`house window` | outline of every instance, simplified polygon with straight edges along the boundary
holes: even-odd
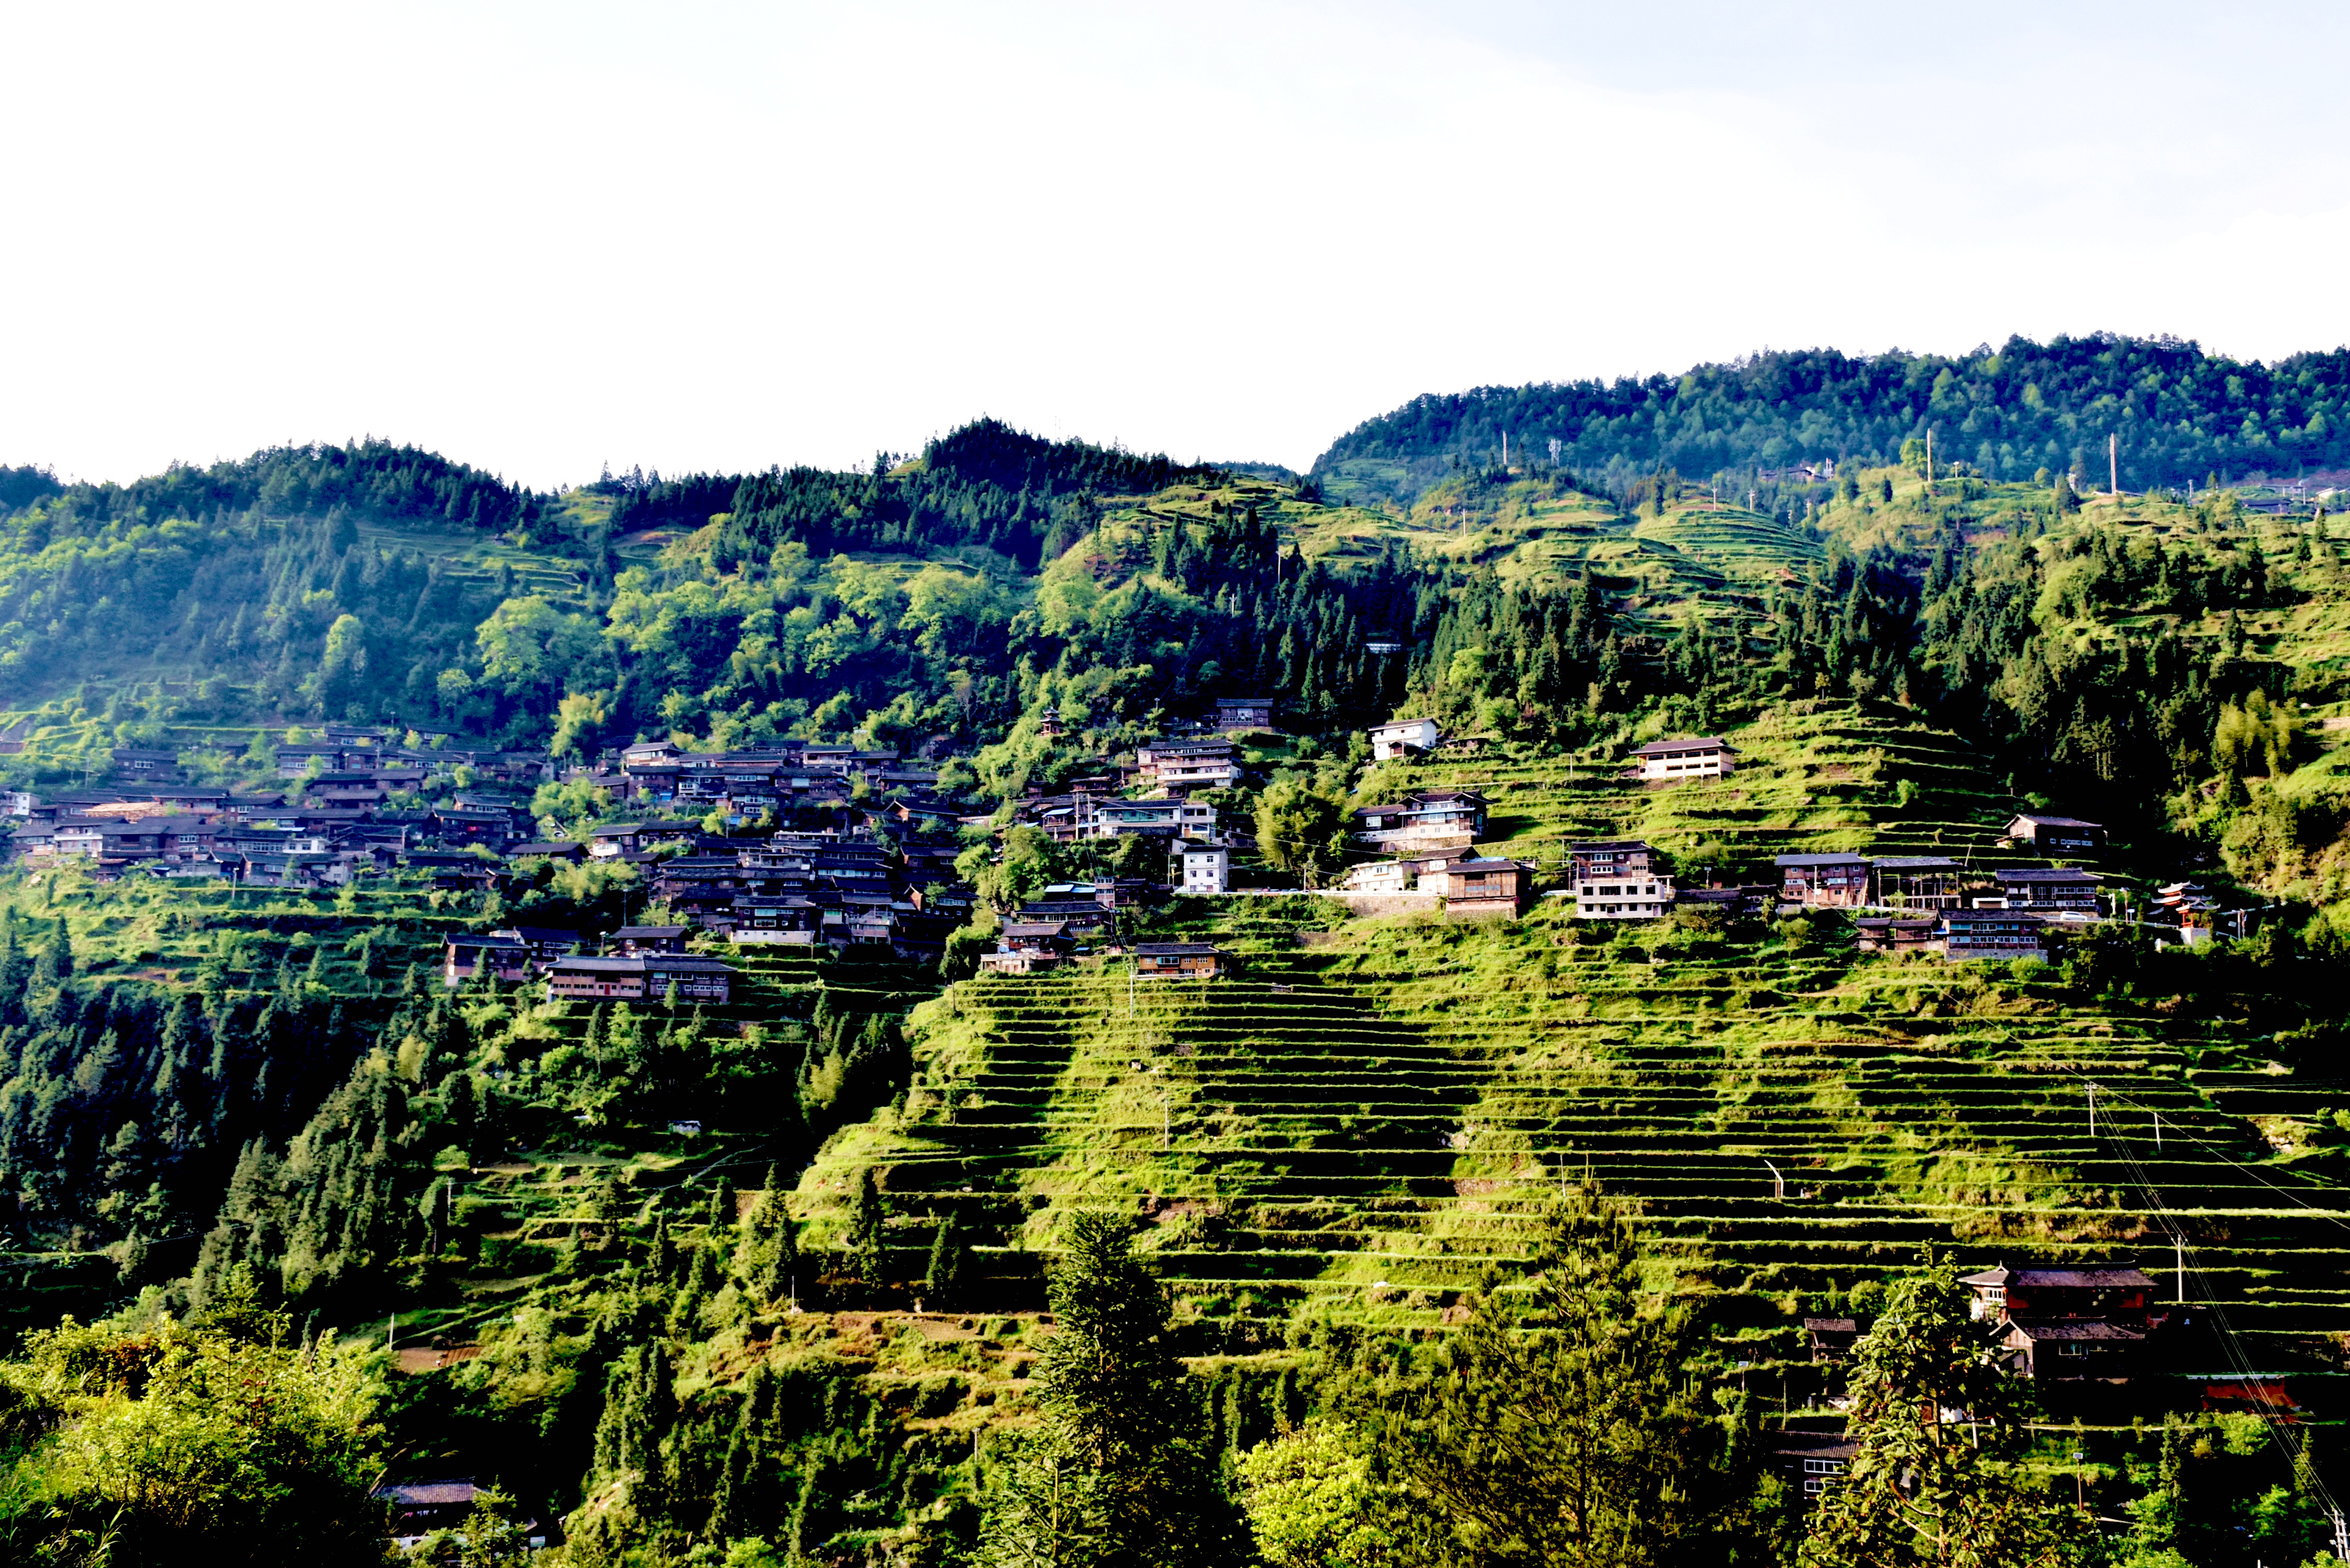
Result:
[[[1806,1474],[1825,1475],[1839,1473],[1844,1468],[1843,1462],[1832,1459],[1810,1459],[1804,1461]]]

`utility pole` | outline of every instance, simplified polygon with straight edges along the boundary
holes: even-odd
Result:
[[[2160,1118],[2158,1109],[2154,1114],[2154,1139],[2158,1152],[2160,1152],[2162,1145]]]
[[[1931,491],[1934,480],[1933,431],[1930,426],[1926,433],[1926,483],[1928,491]]]
[[[2176,1304],[2183,1306],[2185,1303],[2184,1287],[2184,1251],[2183,1231],[2174,1230],[2175,1272],[2175,1284]]]
[[[1771,1169],[1774,1179],[1774,1199],[1784,1199],[1784,1185],[1783,1177],[1773,1163],[1766,1158],[1764,1162],[1767,1168]]]
[[[396,1311],[391,1314],[388,1324],[387,1349],[396,1351],[396,1334],[397,1314]]]
[[[2109,493],[2117,501],[2119,497],[2117,461],[2117,434],[2109,433]]]
[[[2090,1081],[2087,1085],[2088,1109],[2088,1131],[2090,1138],[2094,1140],[2095,1133],[2095,1111],[2094,1081]]]

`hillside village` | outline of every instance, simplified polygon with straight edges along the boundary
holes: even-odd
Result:
[[[1191,732],[1148,742],[1052,794],[1035,788],[995,811],[938,792],[943,760],[825,744],[694,755],[666,741],[629,746],[557,775],[548,755],[400,744],[382,731],[328,725],[323,738],[275,747],[276,788],[190,785],[172,753],[120,748],[109,784],[8,795],[8,852],[24,870],[69,866],[99,883],[127,876],[255,888],[338,889],[375,877],[439,892],[518,896],[567,866],[628,869],[645,909],[660,906],[675,933],[723,944],[885,945],[900,960],[936,966],[979,905],[956,864],[971,830],[1030,826],[1061,846],[1100,848],[1128,840],[1151,846],[1137,875],[1056,887],[1009,909],[986,968],[1027,973],[1078,956],[1121,956],[1118,911],[1148,901],[1233,894],[1233,857],[1253,858],[1253,827],[1206,799],[1244,784],[1243,738],[1270,729],[1274,704],[1253,698],[1224,701]],[[1656,920],[1687,909],[1767,919],[1786,910],[1846,910],[1860,950],[1972,958],[2057,957],[2065,935],[2127,917],[2186,943],[2210,940],[2216,905],[2198,884],[2176,883],[2147,895],[2082,865],[2106,847],[2102,825],[2036,811],[2014,814],[1995,841],[2002,864],[1935,856],[1800,853],[1678,874],[1669,853],[1640,839],[1567,839],[1553,864],[1482,854],[1492,801],[1475,785],[1430,785],[1349,811],[1347,866],[1333,896],[1386,912],[1423,908],[1454,917],[1523,916],[1537,898],[1560,898],[1583,920]],[[445,982],[550,972],[563,987],[605,939],[626,942],[617,932],[503,932],[450,946]],[[1718,784],[1736,777],[1736,750],[1719,736],[1648,742],[1627,754],[1621,777],[1648,788]],[[1426,719],[1377,726],[1364,737],[1376,763],[1474,754]],[[569,838],[536,805],[586,789],[609,816]],[[658,996],[660,986],[613,967],[610,995]],[[1253,891],[1280,890],[1259,868]]]
[[[1346,654],[1201,659],[1146,704],[1107,642],[1067,641],[1052,670],[727,744],[725,725],[426,728],[353,718],[248,723],[219,695],[168,701],[85,693],[0,716],[6,856],[0,972],[24,975],[16,1087],[0,1091],[0,1162],[19,1187],[10,1321],[28,1327],[140,1291],[208,1303],[239,1267],[329,1326],[375,1312],[397,1272],[391,1354],[426,1420],[426,1451],[383,1496],[417,1532],[463,1515],[476,1476],[515,1476],[571,1528],[596,1518],[591,1419],[534,1471],[435,1404],[509,1388],[514,1353],[594,1379],[629,1375],[597,1324],[656,1310],[683,1426],[751,1407],[747,1366],[795,1367],[875,1402],[854,1463],[804,1491],[850,1522],[880,1480],[944,1508],[1028,1421],[1055,1260],[1079,1216],[1120,1212],[1170,1303],[1168,1342],[1217,1392],[1227,1458],[1274,1439],[1325,1341],[1440,1342],[1535,1259],[1557,1198],[1583,1183],[1638,1217],[1644,1287],[1689,1312],[1690,1375],[1743,1407],[1793,1521],[1850,1475],[1853,1355],[1927,1249],[1970,1302],[1969,1340],[2091,1459],[2083,1496],[2126,1507],[2164,1422],[2327,1422],[2339,1407],[2344,1206],[2320,812],[2290,847],[2243,834],[2291,788],[2324,789],[2340,740],[2329,667],[2331,549],[2245,505],[2213,524],[2178,501],[1931,491],[1915,472],[1820,467],[1768,513],[1655,487],[1628,505],[1546,474],[1455,475],[1403,514],[1306,504],[1265,481],[1188,482],[1104,514],[1048,570],[1040,595],[1220,589],[1195,541],[1238,541],[1268,587],[1279,580]],[[2220,767],[2160,803],[1999,762],[1889,668],[1834,680],[1803,650],[1867,619],[1873,577],[1828,548],[1871,528],[1931,556],[1968,528],[2187,596],[2167,550],[2266,555],[2311,600],[2291,611],[2178,601],[2227,680]],[[718,524],[660,545],[660,567],[687,597],[716,582]],[[1465,574],[1359,613],[1343,596],[1395,583],[1399,545]],[[880,594],[925,572],[838,556],[823,592]],[[88,1119],[71,1168],[42,1172],[34,1130],[57,1113]],[[335,1149],[382,1151],[366,1177],[319,1173]],[[73,996],[120,998],[105,1029],[72,1017]],[[1522,677],[1487,657],[1507,636],[1534,649]],[[211,1105],[211,1131],[186,1136],[178,1100]],[[512,1397],[551,1412],[561,1378]],[[2043,1434],[2033,1462],[2073,1485]]]

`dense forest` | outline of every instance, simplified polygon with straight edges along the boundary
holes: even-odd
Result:
[[[1103,498],[1218,477],[1214,472],[1076,443],[1046,443],[985,421],[933,442],[920,461],[866,475],[797,470],[725,481],[629,477],[605,483],[606,516],[579,515],[421,453],[382,447],[301,449],[120,487],[19,485],[29,495],[0,525],[0,669],[20,698],[121,668],[127,656],[190,690],[174,711],[213,722],[289,717],[391,722],[579,753],[609,739],[680,730],[720,746],[754,745],[785,733],[994,742],[1023,710],[1060,701],[1113,725],[1200,701],[1221,684],[1294,691],[1305,710],[1364,719],[1396,691],[1395,670],[1361,651],[1362,634],[1408,616],[1411,593],[1400,566],[1335,576],[1279,547],[1274,524],[1240,498],[1193,522],[1134,514],[1105,534]],[[615,529],[650,530],[675,520],[691,525],[689,538],[624,564],[614,554]]]
[[[2133,490],[2350,469],[2350,352],[2300,353],[2267,366],[2207,353],[2196,343],[2101,335],[2041,344],[2019,337],[1955,357],[1888,352],[1860,358],[1831,350],[1771,351],[1668,377],[1544,384],[1422,396],[1347,433],[1316,460],[1315,476],[1375,493],[1413,495],[1456,465],[1495,462],[1505,436],[1520,461],[1548,457],[1620,492],[1639,476],[1668,468],[1687,475],[1742,475],[1808,462],[1886,462],[1933,429],[1939,456],[1993,480],[2026,480],[2042,469],[2104,484],[2108,436],[2117,437],[2123,485]],[[1400,466],[1401,479],[1347,468],[1355,462]]]

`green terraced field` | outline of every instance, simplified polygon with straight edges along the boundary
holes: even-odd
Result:
[[[1508,747],[1473,759],[1420,763],[1410,774],[1414,783],[1480,788],[1490,800],[1488,852],[1556,864],[1566,839],[1641,836],[1675,854],[1765,875],[1775,855],[1855,849],[1883,856],[1944,855],[1981,869],[2025,862],[2028,857],[1997,847],[2000,831],[2020,804],[1982,774],[1961,741],[1884,705],[1806,700],[1787,702],[1751,722],[1721,730],[1740,755],[1730,778],[1651,785],[1625,776],[1624,750],[1559,756]]]
[[[2293,1177],[2236,1169],[2268,1152],[2151,1015],[2074,1006],[2054,974],[1787,953],[1777,946],[1676,937],[1654,947],[1570,944],[1565,917],[1545,910],[1514,927],[1472,930],[1413,917],[1288,938],[1227,938],[1245,966],[1237,980],[1134,985],[1122,969],[965,982],[914,1015],[920,1085],[900,1109],[835,1138],[800,1189],[817,1246],[837,1228],[858,1168],[879,1163],[909,1246],[950,1208],[982,1231],[1011,1222],[998,1267],[1024,1278],[1065,1206],[1108,1203],[1148,1213],[1158,1262],[1205,1313],[1314,1295],[1342,1310],[1424,1316],[1449,1304],[1491,1262],[1523,1255],[1527,1210],[1549,1183],[1587,1171],[1644,1206],[1658,1279],[1713,1302],[1723,1323],[1788,1308],[1910,1263],[1929,1241],[1984,1261],[2002,1253],[2170,1256],[2167,1239],[2150,1231],[2140,1169],[2185,1216],[2201,1272],[2189,1294],[2214,1293],[2261,1355],[2302,1364],[2314,1336],[2350,1330],[2350,1205]],[[2090,1137],[2085,1078],[2127,1103]],[[2145,1140],[2158,1108],[2168,1140],[2160,1156]]]

